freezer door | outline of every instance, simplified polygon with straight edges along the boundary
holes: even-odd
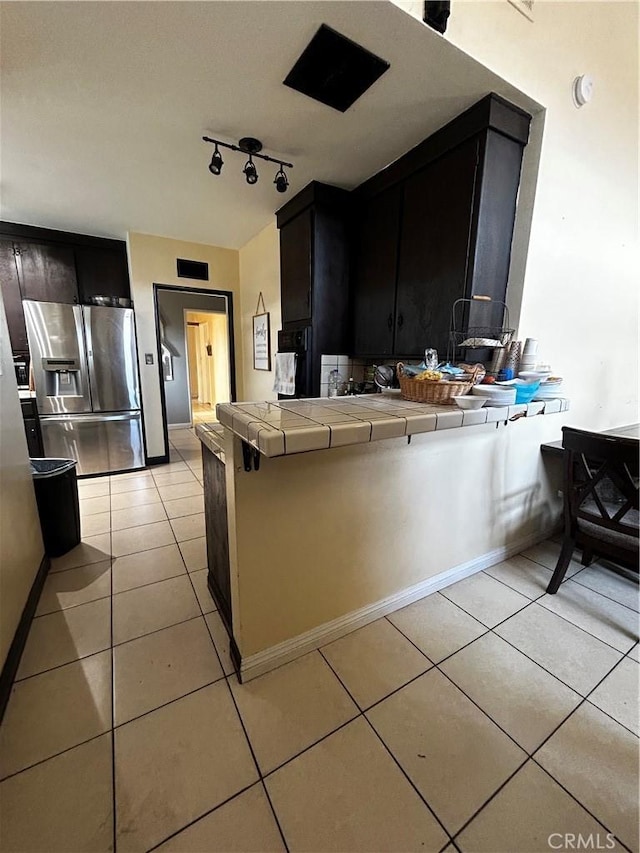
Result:
[[[140,409],[140,402],[135,336],[134,315],[132,309],[90,306],[83,306],[92,403],[94,412],[113,412]]]
[[[105,415],[52,416],[41,418],[41,426],[45,455],[49,457],[63,457],[75,459],[78,463],[77,474],[96,474],[119,471],[142,467],[145,465],[140,412],[126,412],[117,414]]]
[[[25,300],[23,304],[25,314],[32,366],[34,373],[38,412],[42,414],[91,412],[91,405],[81,308],[75,305]]]

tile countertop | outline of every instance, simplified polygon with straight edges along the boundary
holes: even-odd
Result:
[[[564,398],[502,407],[486,407],[473,411],[461,411],[457,407],[415,403],[403,400],[399,391],[380,394],[330,398],[310,398],[272,402],[223,403],[217,405],[216,410],[220,423],[268,457],[273,457],[410,435],[438,430],[505,421],[517,415],[524,416],[552,414],[568,410],[570,401]]]
[[[201,423],[195,426],[196,435],[205,446],[224,463],[225,462],[224,445],[224,429],[223,425],[215,423]]]

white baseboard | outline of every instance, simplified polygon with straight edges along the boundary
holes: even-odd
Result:
[[[168,431],[180,429],[188,429],[192,427],[192,422],[186,422],[188,423],[168,424],[167,427]]]
[[[374,621],[471,575],[497,564],[551,536],[556,531],[555,527],[549,531],[532,535],[496,549],[398,592],[386,598],[321,625],[311,630],[241,660],[240,681],[246,682],[276,668]]]

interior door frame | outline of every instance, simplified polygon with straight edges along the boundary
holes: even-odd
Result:
[[[162,349],[160,332],[159,293],[163,291],[179,292],[185,294],[192,293],[201,296],[218,296],[226,299],[229,348],[229,366],[231,401],[235,403],[237,398],[236,379],[236,368],[234,330],[233,293],[225,290],[169,285],[153,282],[154,318],[156,330],[156,357],[160,387],[160,393],[165,453],[163,457],[154,457],[152,464],[161,464],[169,461],[169,440],[166,401],[162,360]],[[147,459],[148,463],[152,461]]]

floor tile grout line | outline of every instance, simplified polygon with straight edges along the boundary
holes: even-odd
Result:
[[[562,619],[567,623],[580,630],[597,640],[604,645],[612,649],[622,655],[626,654],[626,652],[621,650],[604,640],[589,631],[561,614],[541,603],[539,605],[549,612],[557,616]]]
[[[411,779],[396,757],[389,748],[366,715],[364,711],[360,710],[360,714],[353,719],[363,718],[370,729],[386,751],[416,794],[426,807],[429,812],[445,834],[447,841],[440,849],[444,849],[452,840],[452,835],[447,829],[442,821]],[[336,671],[318,648],[318,651],[326,664],[352,700],[358,709],[361,709],[356,700]]]
[[[568,581],[573,581],[582,587],[611,601],[636,613],[640,612],[639,611],[607,595],[599,590],[595,589],[577,579],[590,566],[581,566],[581,568],[576,572],[569,576],[564,577],[561,583],[563,584]],[[553,573],[554,569],[547,566],[546,565],[523,554],[516,555],[528,560],[535,564],[540,566]],[[631,579],[629,583],[634,583]]]
[[[110,651],[112,645],[108,645],[89,654],[67,661],[37,672],[28,675],[23,677],[14,679],[13,686],[27,682],[38,677],[87,660]]]
[[[624,656],[626,653],[608,643],[560,614],[553,610],[539,603],[541,599],[536,599],[534,600],[529,600],[527,604],[515,611],[510,615],[493,626],[488,629],[493,631],[500,626],[532,605],[537,604],[545,610],[561,619],[566,623],[581,631],[611,649]],[[449,587],[444,587],[443,590],[438,590],[447,600],[459,607],[463,611],[481,624],[487,625],[459,604],[446,596],[443,591]],[[453,586],[454,584],[449,585]],[[544,596],[539,597],[543,598]]]
[[[199,599],[192,579],[188,573],[195,597],[202,614],[206,629],[209,635],[214,652],[218,660],[221,673],[241,726],[258,775],[258,781],[261,783],[286,851],[289,851],[289,847],[286,841],[281,825],[266,787],[261,769],[242,716],[239,709],[228,678],[226,675],[223,663],[208,623],[205,617],[204,609]],[[181,555],[186,570],[186,563]]]
[[[32,617],[32,625],[36,619],[40,619],[43,617],[57,615],[82,607],[89,604],[94,604],[99,601],[103,601],[110,598],[112,594],[108,593],[97,598],[70,605],[67,607],[56,610],[48,611],[44,613],[39,613]],[[58,572],[57,574],[62,574],[62,572]],[[80,568],[86,568],[85,566]],[[111,571],[110,567],[109,571]]]
[[[158,710],[164,709],[177,702],[221,682],[224,677],[224,673],[218,677],[196,687],[180,695],[166,701],[120,723],[114,724],[113,729],[114,733],[131,723],[136,722],[148,716]]]
[[[577,573],[577,575],[566,579],[572,581],[582,587],[608,600],[637,614],[640,612],[637,609],[607,595],[599,590],[594,589],[581,581],[574,579],[581,573]]]
[[[574,714],[578,711],[595,691],[611,674],[615,670],[621,661],[619,659],[593,687],[586,695],[581,696],[581,700],[578,704],[552,731],[538,746],[531,754],[532,759],[536,755],[567,721]],[[590,704],[600,711],[601,709],[591,703]],[[614,721],[626,729],[616,720]],[[609,714],[605,715],[613,719]]]
[[[57,665],[14,681],[14,684],[22,683],[37,677],[63,668],[107,652],[112,648],[116,649],[135,641],[160,632],[167,629],[175,627],[200,618],[201,614],[197,615],[153,630],[146,633],[123,641],[114,645],[102,648],[87,655]]]
[[[146,849],[146,853],[152,853],[167,842],[179,835],[183,832],[237,798],[248,791],[255,786],[259,784],[259,779],[244,787],[212,808],[193,819],[182,827],[163,838],[158,842]]]
[[[102,737],[111,733],[111,729],[107,728],[102,731],[82,741],[36,761],[26,766],[12,772],[0,778],[0,784],[47,762],[75,749],[85,745]]]
[[[110,640],[111,644],[110,657],[111,676],[110,680],[111,694],[111,771],[112,775],[111,782],[112,806],[112,845],[114,853],[117,849],[117,805],[116,782],[116,760],[115,727],[115,671],[114,648],[113,644],[114,636],[113,579],[113,520],[111,502],[111,480],[109,484],[110,540],[109,544],[110,556]]]
[[[534,763],[536,767],[542,771],[569,796],[599,824],[608,832],[611,832],[619,843],[630,853],[635,853],[623,842],[622,842],[618,835],[579,800],[575,794],[573,793],[532,755],[529,760]]]
[[[527,754],[524,759],[476,810],[463,824],[455,833],[452,838],[452,842],[458,846],[455,840],[463,833],[480,814],[490,803],[506,786],[526,765],[531,760],[529,755]]]
[[[393,612],[390,614],[386,614],[383,618],[387,620],[402,636],[430,662],[433,667],[437,666],[460,651],[486,635],[486,634],[491,633],[491,629],[486,627],[483,623],[479,623],[485,630],[479,635],[463,645],[455,651],[436,662],[431,658],[400,628],[389,618],[395,614]]]
[[[449,658],[446,658],[436,664],[436,663],[433,664],[433,668],[437,669],[440,673],[450,681],[454,687],[455,687],[470,701],[495,725],[520,749],[525,753],[526,757],[525,762],[521,765],[519,767],[500,787],[492,796],[489,800],[488,799],[469,820],[456,834],[457,836],[465,828],[484,807],[498,792],[519,770],[523,767],[527,760],[532,759],[535,754],[559,729],[572,715],[580,707],[587,701],[587,696],[594,692],[602,681],[607,678],[620,663],[621,658],[603,677],[600,682],[593,687],[589,694],[584,697],[573,688],[569,688],[574,693],[578,696],[580,700],[577,704],[572,710],[554,729],[542,742],[542,743],[538,745],[534,751],[530,753],[528,749],[527,749],[517,742],[513,736],[508,732],[499,724],[495,721],[491,715],[476,702],[455,682],[454,682],[452,678],[448,676],[446,672],[443,672],[440,668],[439,664],[443,663],[443,662]],[[363,713],[365,717],[369,710],[379,704],[385,701],[391,696],[403,689],[411,683],[427,673],[422,673],[414,678],[409,682],[397,688],[391,693],[379,700],[371,706],[364,711]],[[489,629],[488,631],[481,635],[481,637],[478,637],[473,640],[464,647],[465,648],[471,645],[484,636],[488,633],[492,633],[492,629]],[[541,669],[552,677],[557,678],[550,673],[543,667],[535,661],[531,661],[535,664]],[[572,794],[571,796],[580,804],[582,808],[583,808],[591,814],[587,808],[578,800],[576,796]],[[630,731],[626,727],[613,717],[610,717],[612,720],[622,726],[625,730]],[[602,822],[593,815],[592,816],[599,823],[605,828],[607,828]],[[454,652],[453,654],[447,657],[451,657],[458,652]],[[395,627],[405,636],[401,630],[394,626]],[[336,677],[340,677],[334,671]],[[629,733],[634,734],[633,731]],[[552,778],[557,782],[553,776]],[[568,790],[567,793],[571,793]],[[461,651],[462,649],[457,650]],[[570,686],[564,685],[568,687]],[[515,649],[518,651],[520,650]],[[559,681],[561,680],[557,679]],[[495,635],[498,636],[500,635]],[[565,682],[560,682],[563,683]],[[596,707],[598,706],[593,706]],[[600,710],[602,709],[597,709]],[[607,712],[602,712],[605,713]],[[611,715],[606,715],[609,716]],[[452,839],[453,841],[453,836]]]

